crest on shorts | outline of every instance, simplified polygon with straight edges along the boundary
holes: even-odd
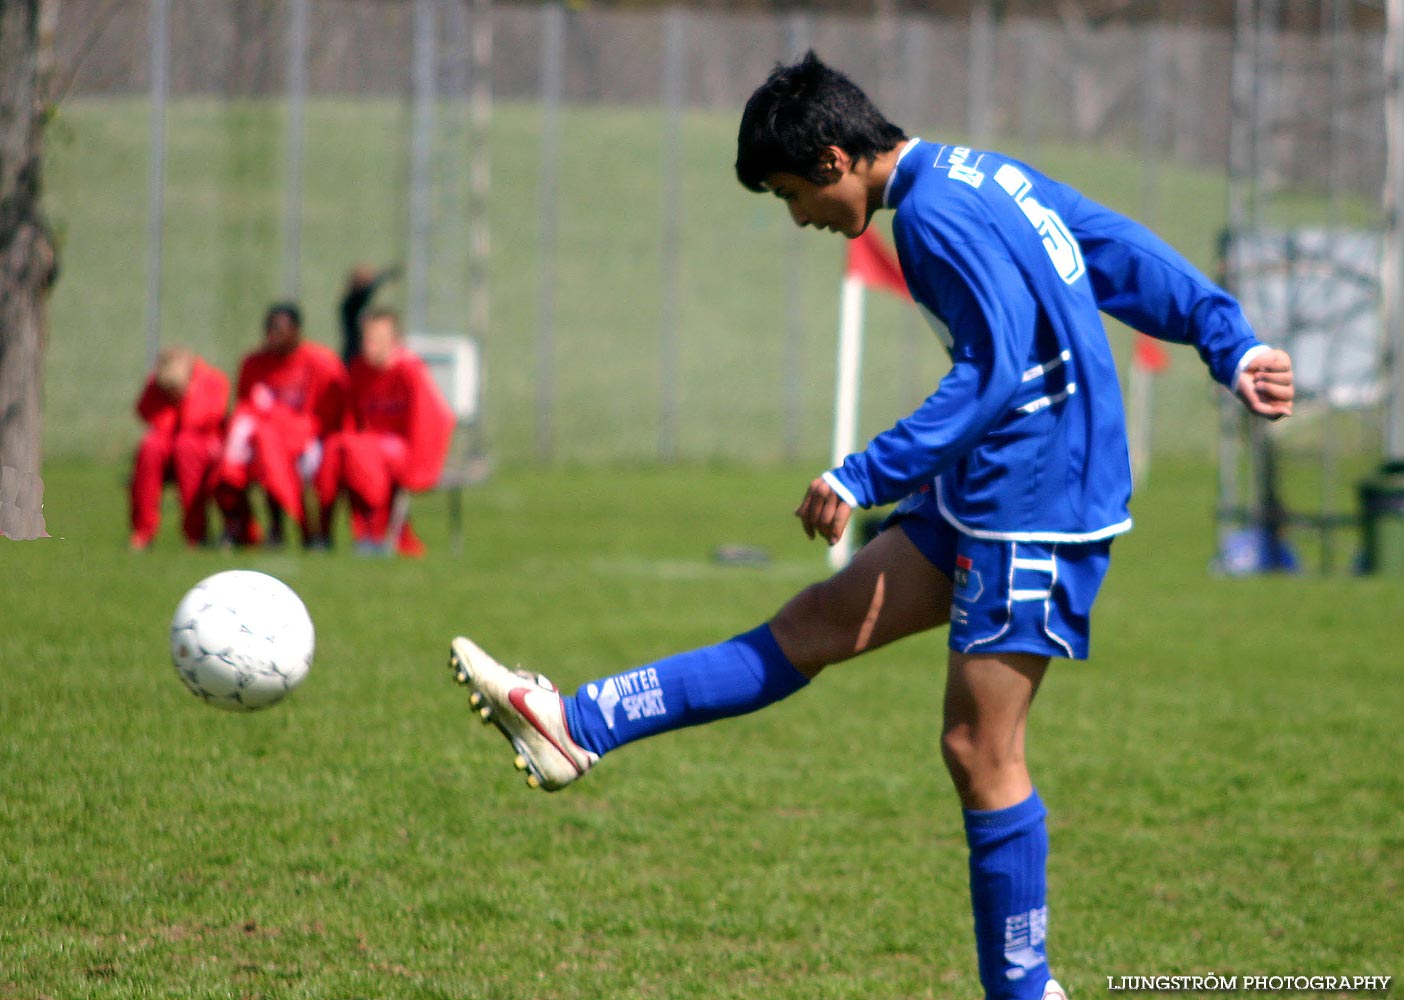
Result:
[[[955,599],[967,602],[974,602],[982,595],[983,587],[980,572],[973,567],[973,562],[970,557],[963,555],[957,555],[953,572],[954,595]]]

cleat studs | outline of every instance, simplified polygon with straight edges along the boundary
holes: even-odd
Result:
[[[527,785],[531,788],[536,789],[541,787],[541,783],[537,777],[533,774],[529,774],[526,780]]]
[[[475,708],[480,708],[483,704],[484,699],[480,692],[474,691],[470,696],[470,705]]]
[[[485,705],[479,709],[478,713],[482,721],[486,723],[490,721],[492,717],[492,711],[491,706]]]
[[[528,766],[525,757],[519,754],[515,757],[514,764],[515,768],[520,771],[526,771]]]

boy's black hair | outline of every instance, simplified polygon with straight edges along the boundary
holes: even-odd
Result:
[[[736,170],[739,181],[751,191],[765,191],[764,178],[778,172],[790,173],[818,184],[825,180],[820,170],[820,153],[828,146],[838,146],[856,160],[870,161],[908,139],[903,129],[889,121],[858,86],[842,73],[827,66],[810,49],[800,61],[790,66],[778,64],[765,82],[750,96],[742,116],[738,138]]]
[[[264,319],[265,327],[276,315],[285,315],[290,319],[294,326],[300,329],[302,325],[302,318],[300,310],[296,303],[289,301],[275,303],[268,307]]]

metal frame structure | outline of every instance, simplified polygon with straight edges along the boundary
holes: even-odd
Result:
[[[1337,534],[1357,529],[1359,516],[1341,497],[1341,437],[1335,426],[1341,409],[1367,409],[1380,422],[1386,458],[1404,456],[1404,350],[1399,208],[1404,201],[1400,114],[1404,0],[1388,0],[1387,28],[1377,48],[1377,79],[1362,83],[1359,60],[1366,36],[1351,27],[1354,13],[1380,11],[1381,0],[1322,0],[1318,35],[1308,44],[1286,33],[1284,0],[1237,0],[1233,51],[1227,218],[1221,257],[1224,286],[1242,298],[1254,285],[1267,243],[1279,246],[1277,259],[1265,262],[1292,281],[1295,274],[1312,273],[1318,280],[1357,288],[1336,317],[1315,308],[1309,322],[1313,332],[1359,326],[1360,285],[1367,284],[1378,368],[1376,393],[1358,393],[1348,401],[1330,390],[1299,395],[1302,411],[1317,411],[1322,425],[1314,455],[1321,488],[1313,510],[1293,509],[1283,501],[1283,470],[1299,453],[1289,450],[1294,420],[1281,428],[1250,419],[1239,402],[1224,392],[1220,404],[1217,528],[1221,568],[1233,537],[1246,528],[1258,530],[1267,544],[1276,547],[1287,529],[1306,529],[1319,537],[1321,573],[1338,567]],[[1308,327],[1290,306],[1266,324],[1244,304],[1264,340],[1290,349]],[[1363,173],[1351,159],[1376,154],[1385,158],[1383,189],[1362,190]],[[1338,248],[1377,239],[1378,257],[1363,269]],[[1378,197],[1377,222],[1360,223],[1360,204]],[[1385,123],[1383,148],[1370,148],[1379,135],[1362,124],[1381,120]],[[1294,94],[1310,93],[1311,101],[1294,100]]]

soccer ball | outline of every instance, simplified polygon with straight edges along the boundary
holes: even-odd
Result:
[[[250,570],[231,570],[214,574],[195,585],[179,602],[170,626],[171,654],[175,669],[189,690],[209,704],[228,711],[254,711],[281,700],[306,678],[314,652],[314,629],[304,604],[291,588],[269,575]]]

